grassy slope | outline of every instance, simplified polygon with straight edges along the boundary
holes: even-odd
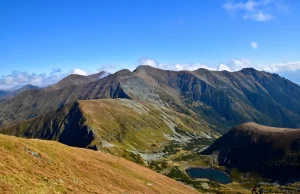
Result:
[[[170,142],[170,139],[175,138],[178,134],[188,138],[194,134],[195,134],[199,137],[204,137],[207,135],[214,137],[218,137],[216,133],[211,131],[205,122],[199,122],[190,117],[162,107],[147,103],[143,103],[135,101],[122,99],[108,99],[104,100],[100,100],[78,101],[86,119],[86,124],[93,129],[96,134],[95,144],[99,144],[100,140],[103,139],[118,146],[123,148],[144,151],[157,151]],[[172,130],[172,126],[178,127],[175,135]]]
[[[32,139],[22,139],[10,136],[0,135],[0,193],[30,193],[165,193],[197,193],[196,191],[180,183],[124,159],[120,158],[101,152],[97,152],[85,149],[69,147],[54,141],[47,141]],[[36,152],[40,157],[32,155],[31,152]]]

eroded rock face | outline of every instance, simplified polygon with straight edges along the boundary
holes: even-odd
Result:
[[[224,165],[228,167],[234,167],[244,171],[253,172],[258,172],[265,176],[275,179],[286,180],[286,179],[299,178],[300,166],[300,151],[299,147],[300,137],[300,129],[291,129],[275,128],[263,126],[253,123],[247,123],[233,128],[227,133],[217,140],[207,149],[202,152],[202,154],[210,154],[216,151],[218,152],[219,165]]]
[[[79,107],[79,103],[75,103],[71,109],[67,117],[64,122],[64,129],[59,137],[59,142],[63,143],[70,146],[80,147],[84,147],[84,148],[91,144],[91,143],[95,138],[95,134],[92,128],[89,127],[85,125],[85,119],[82,112]]]

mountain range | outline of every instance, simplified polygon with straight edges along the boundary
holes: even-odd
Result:
[[[169,71],[158,69],[148,66],[140,66],[133,72],[126,70],[122,70],[95,81],[78,85],[75,84],[59,89],[59,84],[51,86],[58,89],[33,90],[26,91],[15,97],[0,104],[2,112],[0,116],[0,125],[9,124],[27,119],[33,118],[43,113],[59,109],[65,105],[80,100],[108,98],[124,98],[148,102],[173,109],[173,110],[187,114],[198,120],[204,120],[211,124],[211,128],[220,132],[226,132],[232,127],[236,125],[251,121],[270,126],[295,128],[300,126],[300,86],[297,85],[277,75],[259,71],[249,68],[237,72],[215,71],[210,71],[203,69],[199,69],[195,71]],[[65,83],[73,79],[66,78]]]
[[[134,162],[192,186],[201,192],[220,191],[227,192],[232,191],[243,192],[251,186],[243,184],[237,181],[227,186],[214,182],[205,182],[193,180],[186,175],[185,170],[187,166],[193,166],[216,167],[216,163],[230,173],[236,168],[238,172],[238,177],[244,177],[240,173],[256,172],[263,177],[277,179],[275,168],[282,167],[283,171],[278,171],[286,177],[297,177],[292,173],[299,168],[298,130],[269,128],[262,125],[280,128],[300,128],[300,86],[278,75],[256,70],[252,68],[246,68],[236,72],[218,71],[211,71],[204,69],[200,69],[193,71],[172,71],[159,69],[149,66],[139,66],[133,72],[125,69],[112,74],[104,72],[88,76],[76,75],[72,74],[53,85],[45,88],[28,88],[0,102],[0,133],[20,137],[53,140],[71,146],[96,150],[113,154]],[[256,178],[245,182],[258,182]],[[285,137],[286,141],[281,140],[280,136]]]

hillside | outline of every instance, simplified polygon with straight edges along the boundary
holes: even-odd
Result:
[[[249,68],[237,72],[215,71],[210,71],[203,69],[199,69],[195,71],[169,71],[158,69],[148,66],[140,66],[133,72],[126,70],[122,70],[99,80],[85,84],[64,87],[60,89],[40,91],[33,90],[22,93],[14,98],[0,104],[0,125],[9,124],[38,116],[47,112],[56,110],[62,107],[66,104],[73,103],[78,100],[82,100],[106,98],[124,98],[138,100],[155,104],[167,107],[179,112],[190,115],[195,119],[200,121],[203,120],[211,124],[212,129],[216,130],[222,133],[226,132],[232,127],[239,124],[251,121],[270,126],[297,128],[300,124],[300,86],[297,85],[277,75],[264,72]]]
[[[9,91],[1,90],[0,91],[0,102],[4,101],[7,96],[8,96],[10,92]]]
[[[237,168],[243,171],[250,172],[257,172],[266,177],[283,181],[290,181],[295,178],[299,179],[300,163],[300,129],[292,129],[276,128],[264,126],[253,123],[247,123],[233,128],[227,133],[214,142],[209,148],[202,152],[202,154],[211,154],[217,150],[219,165],[224,165],[231,168]]]
[[[10,91],[8,91],[0,90],[0,102],[4,101],[10,98],[14,97],[19,94],[25,91],[30,90],[39,89],[39,87],[31,85],[32,84],[28,84],[16,90]]]
[[[100,149],[126,158],[143,164],[149,161],[167,157],[178,152],[174,148],[184,147],[196,141],[199,146],[207,146],[219,135],[210,129],[209,124],[204,121],[199,122],[190,117],[167,108],[148,103],[144,103],[136,101],[123,99],[102,99],[100,100],[91,100],[79,101],[64,107],[57,111],[53,111],[33,119],[23,121],[17,124],[0,128],[1,133],[22,137],[52,140],[56,140],[62,143],[72,146],[95,149]]]
[[[150,170],[121,158],[110,155],[102,152],[70,147],[53,141],[47,141],[32,139],[24,139],[8,136],[0,135],[0,193],[30,193],[102,193],[153,193],[171,194],[176,193],[180,194],[193,193],[198,193],[194,189]]]
[[[163,100],[165,96],[170,100],[182,106],[182,104],[191,110],[199,114],[209,122],[218,126],[217,129],[224,132],[235,125],[250,121],[273,126],[296,127],[300,125],[300,86],[297,85],[277,75],[249,68],[237,72],[217,71],[211,71],[204,69],[200,69],[193,71],[168,71],[157,69],[147,66],[140,66],[135,71],[135,73],[153,87],[160,95]]]

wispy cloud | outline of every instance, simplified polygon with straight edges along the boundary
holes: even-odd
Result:
[[[29,84],[37,86],[42,87],[56,83],[59,80],[68,75],[63,73],[60,69],[54,69],[48,74],[29,74],[25,72],[17,71],[12,72],[10,75],[0,77],[0,90],[11,90],[19,88],[27,84]]]
[[[253,49],[256,49],[258,46],[259,45],[255,42],[253,40],[250,44]]]
[[[202,68],[215,71],[224,71],[222,70],[231,71],[237,71],[247,67],[251,67],[251,61],[248,60],[243,58],[233,59],[229,60],[229,62],[225,64],[224,62],[220,64],[216,67],[211,66],[201,63],[175,63],[171,64],[165,63],[160,63],[154,59],[142,57],[138,62],[138,65],[148,65],[157,68],[168,70],[172,70],[177,71],[186,70],[191,71],[196,70],[200,68]]]
[[[157,68],[169,70],[179,71],[183,70],[187,70],[192,71],[200,68],[204,68],[210,70],[217,70],[216,68],[208,66],[204,64],[200,63],[176,63],[172,64],[164,63],[160,63],[157,61],[153,59],[144,57],[138,60],[138,65],[148,65]]]
[[[263,68],[263,70],[269,72],[273,73],[277,73],[283,71],[299,71],[300,69],[300,61],[297,61],[295,62],[281,63],[268,65]]]
[[[261,22],[270,21],[268,20],[274,19],[274,13],[272,12],[276,6],[277,10],[281,10],[283,7],[287,10],[287,6],[282,4],[282,1],[278,0],[253,0],[241,1],[231,0],[226,2],[223,6],[224,9],[230,12],[232,12],[242,16],[242,18],[246,20],[249,19]]]
[[[252,19],[254,20],[263,22],[266,21],[273,19],[273,15],[260,11],[256,13],[247,14],[243,16],[245,17],[242,18],[247,19]]]
[[[252,65],[251,61],[244,58],[237,58],[239,59],[234,59],[228,60],[230,61],[226,64],[220,63],[217,69],[219,71],[227,70],[225,71],[238,71],[244,68],[251,67]]]

